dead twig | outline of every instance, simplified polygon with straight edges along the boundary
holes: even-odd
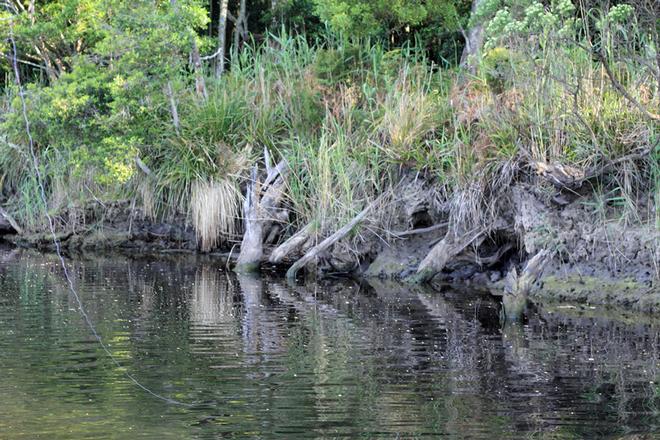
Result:
[[[652,113],[634,98],[616,78],[609,65],[607,58],[602,50],[592,51],[601,63],[610,81],[615,89],[643,114],[648,118],[654,121],[660,121],[660,115]]]

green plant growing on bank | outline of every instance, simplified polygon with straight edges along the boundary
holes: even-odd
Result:
[[[476,77],[466,78],[458,72],[440,69],[426,56],[425,48],[410,43],[395,49],[374,36],[360,40],[332,35],[314,42],[284,31],[235,50],[227,73],[218,79],[206,78],[206,98],[194,92],[194,72],[189,63],[192,41],[205,50],[209,41],[196,35],[209,19],[196,2],[181,2],[178,13],[163,4],[154,10],[141,2],[129,13],[127,3],[95,4],[97,19],[110,25],[86,38],[84,49],[68,54],[66,68],[50,81],[31,83],[25,92],[40,164],[48,181],[49,209],[57,214],[62,229],[78,224],[71,219],[94,218],[84,212],[92,201],[137,200],[147,216],[157,219],[184,218],[197,229],[201,247],[207,250],[236,240],[240,225],[240,209],[248,172],[266,147],[276,159],[285,158],[293,168],[286,191],[292,229],[311,223],[319,224],[321,236],[345,223],[384,190],[396,183],[403,169],[433,174],[447,199],[460,208],[453,216],[472,224],[487,223],[496,212],[497,190],[517,181],[530,162],[562,163],[581,170],[607,168],[594,179],[629,222],[646,221],[637,214],[641,196],[658,193],[657,146],[654,154],[634,155],[652,147],[659,128],[613,86],[599,60],[583,48],[585,31],[596,29],[618,78],[636,101],[650,112],[658,112],[652,75],[641,66],[656,55],[652,38],[644,34],[638,11],[623,6],[592,14],[591,25],[578,21],[569,1],[554,2],[548,7],[532,2],[489,2],[474,16],[486,21],[487,45]],[[29,229],[39,229],[24,129],[14,87],[8,87],[2,101],[0,148],[0,195]],[[627,57],[636,47],[648,47],[635,58]],[[149,168],[148,174],[136,166],[136,157]],[[33,40],[22,36],[18,34],[22,46]]]

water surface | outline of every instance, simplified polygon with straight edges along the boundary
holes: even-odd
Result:
[[[522,325],[500,326],[498,305],[492,298],[469,292],[446,289],[441,292],[406,286],[369,286],[337,280],[292,288],[276,278],[235,277],[219,263],[188,256],[155,259],[97,256],[68,260],[89,316],[123,368],[117,367],[105,354],[84,323],[53,256],[26,251],[0,250],[0,439],[43,439],[389,438],[513,439],[518,438],[660,438],[659,325],[650,318],[601,318],[602,310],[538,308]],[[152,391],[191,406],[169,404],[146,393],[126,378],[127,371]]]

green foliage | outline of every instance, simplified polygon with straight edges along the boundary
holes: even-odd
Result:
[[[630,161],[625,156],[657,139],[657,130],[607,81],[591,53],[581,49],[588,31],[597,30],[597,36],[620,83],[637,86],[630,96],[655,112],[653,75],[648,71],[657,50],[645,29],[638,9],[625,5],[590,12],[589,25],[579,22],[571,1],[486,0],[473,19],[484,20],[489,41],[476,77],[459,81],[452,71],[438,70],[427,44],[467,25],[463,1],[406,2],[315,0],[313,4],[298,0],[279,3],[278,17],[262,17],[275,24],[295,23],[296,14],[318,14],[334,33],[294,36],[284,27],[279,35],[268,34],[264,42],[252,42],[233,54],[228,71],[220,78],[205,77],[207,97],[195,93],[196,74],[189,62],[193,46],[212,53],[212,44],[198,32],[210,23],[208,14],[197,0],[147,2],[54,0],[46,3],[33,25],[24,12],[13,16],[21,58],[46,66],[34,47],[40,36],[57,39],[50,29],[61,27],[65,35],[49,53],[52,75],[31,77],[25,93],[36,153],[47,182],[50,209],[64,217],[90,199],[140,198],[147,213],[157,217],[188,215],[204,228],[207,246],[213,247],[213,233],[231,234],[235,215],[227,215],[220,225],[205,221],[203,205],[211,200],[217,208],[239,206],[239,191],[249,169],[265,149],[288,160],[293,170],[287,191],[295,220],[329,229],[354,215],[391,181],[392,170],[403,168],[433,173],[449,194],[466,194],[477,188],[468,204],[475,209],[496,188],[512,182],[520,161],[563,162],[583,169],[610,162],[617,164],[599,184],[627,209],[634,209],[636,196],[656,186],[658,167],[649,159]],[[0,107],[0,197],[11,198],[22,222],[38,227],[35,186],[20,102],[13,87],[8,87]],[[147,175],[136,168],[136,157],[152,171]],[[616,56],[635,54],[630,62]]]
[[[549,7],[536,0],[486,0],[480,4],[471,20],[471,24],[486,22],[487,46],[493,47],[517,36],[538,36],[542,42],[553,36],[569,37],[577,31],[581,21],[575,15],[576,9],[571,0],[558,0],[552,1]]]
[[[373,0],[346,1],[342,0],[314,0],[316,11],[321,19],[329,24],[332,29],[347,35],[360,37],[381,35],[408,29],[431,23],[443,22],[448,27],[455,29],[458,25],[461,8],[464,2],[450,0],[416,1],[412,2],[400,0],[395,1]]]
[[[185,67],[192,38],[197,38],[193,30],[207,24],[205,10],[195,1],[179,1],[176,9],[167,2],[132,1],[116,0],[106,2],[75,0],[58,0],[46,4],[38,10],[33,21],[27,11],[16,16],[16,38],[21,47],[35,45],[52,37],[58,41],[57,45],[44,43],[47,47],[62,45],[67,48],[49,49],[53,60],[61,51],[67,54],[57,64],[61,65],[57,78],[45,86],[31,85],[27,94],[28,116],[32,122],[33,138],[38,149],[53,148],[70,159],[72,167],[82,175],[90,167],[96,169],[98,184],[125,183],[133,173],[132,159],[138,154],[146,136],[142,122],[151,119],[154,103],[162,99],[164,83]],[[26,144],[25,133],[19,101],[15,96],[12,104],[13,110],[1,122],[2,129],[13,143]]]
[[[487,84],[493,93],[500,94],[511,84],[515,67],[517,61],[510,50],[503,47],[497,47],[485,52],[481,66],[484,72]]]
[[[450,60],[457,61],[463,46],[462,36],[459,31],[467,24],[471,2],[467,0],[394,1],[378,0],[360,0],[356,1],[338,0],[313,0],[316,14],[334,32],[349,38],[360,38],[369,37],[400,45],[404,43],[414,43],[424,47],[436,61]]]

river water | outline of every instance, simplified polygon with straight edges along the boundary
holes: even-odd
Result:
[[[453,290],[434,291],[408,286],[365,285],[354,281],[336,280],[291,288],[275,277],[232,276],[221,264],[190,255],[154,259],[111,256],[78,257],[68,261],[87,312],[122,368],[112,363],[86,325],[52,255],[0,249],[0,439],[37,439],[400,438],[510,439],[517,438],[660,438],[660,322],[649,318],[622,315],[587,307],[540,307],[533,310],[522,324],[501,326],[498,303],[487,295]],[[187,404],[177,406],[154,397],[130,381],[127,372],[153,392]]]

